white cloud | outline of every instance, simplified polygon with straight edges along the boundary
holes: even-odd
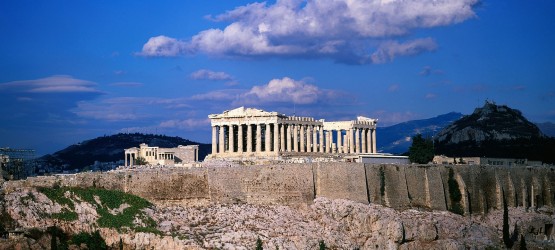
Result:
[[[137,82],[116,82],[111,84],[112,86],[127,87],[139,87],[144,85],[143,83]]]
[[[255,86],[247,92],[241,95],[240,99],[235,103],[242,104],[278,103],[282,102],[300,104],[312,104],[317,102],[325,96],[331,96],[335,93],[330,90],[320,90],[317,86],[300,81],[295,80],[287,77],[280,79],[274,79],[265,85]]]
[[[97,93],[99,94],[103,92],[96,89],[97,84],[93,82],[74,78],[72,76],[64,75],[55,75],[49,77],[32,80],[15,81],[4,83],[0,83],[0,90],[7,92],[24,93]]]
[[[408,36],[414,30],[455,24],[475,17],[473,7],[479,0],[421,0],[403,1],[363,0],[282,0],[272,4],[264,3],[254,3],[239,7],[210,19],[214,21],[230,22],[225,28],[204,30],[193,36],[190,41],[181,41],[166,37],[153,37],[145,45],[141,53],[151,56],[161,56],[202,53],[217,56],[247,56],[265,56],[327,57],[338,61],[350,63],[381,63],[389,61],[398,56],[415,55],[419,53],[432,50],[437,47],[432,39],[414,39],[403,44],[392,40],[402,36]],[[152,53],[147,51],[166,51],[166,47],[172,48],[170,53]],[[172,46],[159,46],[166,43]],[[372,54],[377,46],[378,50]]]
[[[423,39],[418,39],[410,41],[403,43],[398,43],[397,41],[393,41],[382,43],[379,47],[377,51],[372,54],[370,58],[372,63],[383,63],[391,61],[396,57],[401,56],[417,55],[423,52],[432,51],[436,49],[437,45],[433,39],[429,38]]]
[[[159,125],[159,127],[164,128],[174,128],[188,130],[205,129],[209,127],[210,125],[210,120],[207,118],[203,119],[199,119],[189,118],[191,119],[177,120],[170,120],[162,121]]]
[[[215,81],[226,80],[232,80],[233,78],[232,76],[224,72],[219,72],[203,69],[194,72],[190,74],[190,78],[197,80],[211,80]]]
[[[184,53],[186,48],[186,43],[178,40],[174,38],[171,38],[166,36],[160,35],[161,36],[151,37],[143,47],[141,52],[137,53],[137,55],[151,57],[173,57],[178,56]]]

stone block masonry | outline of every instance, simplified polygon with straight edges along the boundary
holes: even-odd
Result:
[[[544,207],[553,208],[555,199],[555,167],[506,167],[415,165],[378,165],[354,163],[322,163],[280,164],[258,166],[185,168],[158,168],[146,170],[132,170],[101,173],[87,173],[27,178],[20,181],[10,181],[3,183],[3,191],[8,193],[21,186],[60,186],[93,187],[120,190],[143,197],[157,204],[176,202],[193,205],[218,203],[229,204],[245,203],[256,204],[310,205],[316,197],[325,197],[333,199],[346,199],[364,203],[379,204],[401,210],[411,208],[429,210],[442,210],[457,211],[465,215],[486,213],[491,210],[502,208],[504,196],[509,206],[536,209]],[[455,199],[458,194],[459,200]]]

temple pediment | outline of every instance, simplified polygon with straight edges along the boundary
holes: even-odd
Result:
[[[279,112],[269,112],[262,110],[254,108],[250,108],[240,107],[238,108],[224,111],[222,114],[212,114],[208,117],[212,119],[225,118],[247,117],[269,117],[282,116],[284,115],[277,113]]]

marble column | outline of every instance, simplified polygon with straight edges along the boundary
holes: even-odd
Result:
[[[372,139],[371,133],[371,129],[367,129],[366,131],[366,135],[367,151],[369,153],[373,153],[372,148],[372,144],[371,137]]]
[[[318,133],[316,129],[316,126],[313,126],[312,135],[313,139],[312,137],[312,143],[313,147],[312,152],[318,152],[317,134]]]
[[[217,128],[216,126],[212,126],[212,155],[217,154]]]
[[[274,134],[273,139],[273,145],[274,143],[273,150],[271,151],[275,152],[279,152],[279,147],[280,143],[279,136],[279,125],[278,123],[274,123],[273,126],[273,130]]]
[[[244,138],[243,135],[243,126],[244,125],[240,124],[238,126],[238,139],[237,137],[238,145],[238,151],[239,153],[243,153],[244,152],[243,149]]]
[[[367,149],[367,145],[366,132],[367,129],[362,128],[361,135],[362,153],[368,153]]]
[[[256,127],[256,153],[260,153],[262,150],[262,143],[261,124],[257,124]]]
[[[129,154],[125,153],[124,166],[127,167],[128,165],[128,155]]]
[[[299,125],[294,125],[293,132],[293,149],[295,152],[299,152],[299,140],[298,142],[299,136]]]
[[[252,133],[252,124],[247,124],[247,153],[251,153],[252,151]]]
[[[354,129],[355,133],[355,153],[361,153],[360,138],[360,129],[358,128],[356,128]]]
[[[270,126],[267,122],[265,125],[265,126],[264,147],[265,145],[264,149],[265,147],[264,151],[267,152],[271,151],[271,141]]]
[[[325,144],[324,136],[324,132],[323,127],[319,127],[319,136],[318,140],[319,148],[319,152],[324,152],[324,142]]]
[[[306,133],[305,125],[299,125],[300,129],[299,136],[300,144],[300,148],[299,152],[306,152],[305,143],[305,131]]]
[[[312,125],[307,125],[306,140],[307,138],[306,148],[306,152],[312,152],[312,140],[313,136],[312,131],[313,133]]]
[[[225,133],[224,135],[225,130],[225,126],[221,125],[223,126],[219,126],[219,153],[222,154],[225,152]]]
[[[228,139],[229,137],[228,144],[229,152],[234,152],[235,147],[234,146],[234,125],[229,125],[229,134]]]
[[[354,149],[355,142],[354,141],[354,129],[352,128],[350,129],[349,130],[349,134],[348,138],[349,142],[349,153],[353,153],[355,152]]]
[[[327,138],[326,147],[327,145],[326,152],[328,153],[332,153],[332,130],[328,131],[327,132],[327,136],[326,140]]]
[[[288,152],[292,152],[292,147],[293,145],[291,141],[292,139],[292,126],[291,124],[287,124],[287,139],[286,137],[287,150]]]
[[[372,129],[372,147],[373,153],[377,153],[376,140],[376,129]]]
[[[281,141],[280,150],[278,151],[282,152],[286,151],[285,143],[285,139],[286,135],[285,132],[285,124],[281,124],[280,127],[280,143]]]
[[[349,151],[348,135],[348,131],[347,130],[345,135],[342,135],[343,139],[343,142],[342,149],[341,149],[343,153],[348,153]]]
[[[337,149],[337,153],[342,153],[343,148],[342,147],[343,143],[344,143],[342,139],[343,135],[342,137],[342,130],[340,129],[339,128],[336,132],[337,136],[336,141],[337,141],[336,143]]]

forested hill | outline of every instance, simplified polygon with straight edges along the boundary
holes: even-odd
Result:
[[[92,164],[96,161],[105,162],[112,162],[124,159],[124,149],[134,147],[138,147],[141,143],[145,143],[151,146],[155,146],[169,148],[181,145],[185,146],[190,145],[199,145],[199,159],[203,160],[205,156],[211,152],[210,144],[204,144],[195,142],[175,136],[173,137],[163,135],[145,134],[135,133],[133,134],[123,133],[112,135],[99,137],[72,145],[55,153],[43,156],[39,159],[50,165],[68,165],[67,169],[83,168]]]

